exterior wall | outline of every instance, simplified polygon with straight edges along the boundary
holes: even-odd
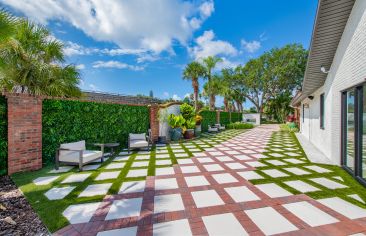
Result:
[[[157,105],[151,105],[150,108],[150,122],[151,136],[152,136],[151,138],[154,143],[158,141],[159,131],[159,122],[158,118],[159,106]]]
[[[162,116],[166,119],[161,119],[163,120],[159,121],[159,136],[165,136],[168,140],[170,137],[169,133],[171,129],[169,125],[167,120],[169,115],[171,114],[178,115],[180,114],[180,105],[177,104],[171,105],[165,108],[160,108],[160,112]]]
[[[331,67],[324,85],[311,95],[315,97],[313,100],[306,99],[302,102],[300,110],[301,116],[301,133],[305,136],[329,158],[334,163],[340,165],[341,149],[341,91],[363,82],[365,82],[366,76],[366,9],[366,1],[362,0],[357,0],[355,3],[339,44]],[[320,109],[319,100],[320,93],[325,93],[325,130],[320,129],[319,113]],[[302,104],[309,104],[309,108],[305,108],[305,122],[302,122]]]
[[[246,120],[255,120],[255,122],[250,122],[248,123],[253,123],[255,125],[260,125],[260,113],[251,113],[247,114],[243,114],[243,121],[246,122],[248,121]]]
[[[7,94],[8,108],[8,175],[18,172],[42,169],[42,99],[33,96],[21,94]]]

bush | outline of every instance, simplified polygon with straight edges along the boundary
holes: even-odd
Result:
[[[210,111],[204,110],[206,111],[201,111],[200,114],[202,117],[203,118],[201,123],[202,127],[202,131],[205,132],[208,130],[208,125],[211,125],[216,124],[216,111]]]
[[[0,176],[6,174],[7,172],[7,102],[5,97],[1,96],[0,97]]]
[[[128,133],[147,133],[149,126],[149,109],[145,106],[134,106],[115,104],[60,100],[43,100],[43,117],[42,121],[43,129],[43,155],[44,163],[53,163],[56,150],[61,143],[72,142],[81,140],[85,140],[89,144],[97,142],[119,142],[122,147],[127,147]]]
[[[220,112],[220,124],[225,125],[229,124],[230,122],[231,124],[230,117],[230,113],[228,112]]]
[[[193,106],[190,105],[186,103],[185,103],[181,105],[180,106],[180,110],[181,114],[185,120],[189,120],[193,118],[194,118],[195,114],[195,112]]]
[[[236,123],[231,123],[227,125],[226,126],[227,129],[250,129],[254,127],[254,125],[249,123],[245,123],[235,122]]]
[[[242,121],[242,113],[238,112],[232,112],[231,115],[231,122],[233,122],[233,123]]]
[[[299,132],[299,130],[296,124],[297,123],[291,122],[286,124],[282,124],[280,125],[280,129],[281,131],[292,132]]]

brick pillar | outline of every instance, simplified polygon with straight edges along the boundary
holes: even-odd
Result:
[[[8,175],[18,172],[42,169],[42,100],[41,98],[25,94],[6,94],[8,105]]]
[[[154,104],[150,106],[150,127],[152,135],[152,140],[154,143],[158,141],[159,131],[159,123],[158,118],[159,106]]]
[[[220,111],[216,111],[216,122],[217,124],[221,124],[220,121]]]

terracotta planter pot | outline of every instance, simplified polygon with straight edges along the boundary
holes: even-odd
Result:
[[[192,139],[194,136],[194,129],[187,129],[185,133],[184,134],[184,138],[187,139]]]

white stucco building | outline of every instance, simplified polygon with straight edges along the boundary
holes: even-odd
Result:
[[[301,92],[296,95],[292,102],[292,106],[297,107],[299,114],[300,133],[320,150],[334,164],[343,166],[347,171],[362,183],[366,184],[366,0],[319,0],[310,48],[308,61]]]

